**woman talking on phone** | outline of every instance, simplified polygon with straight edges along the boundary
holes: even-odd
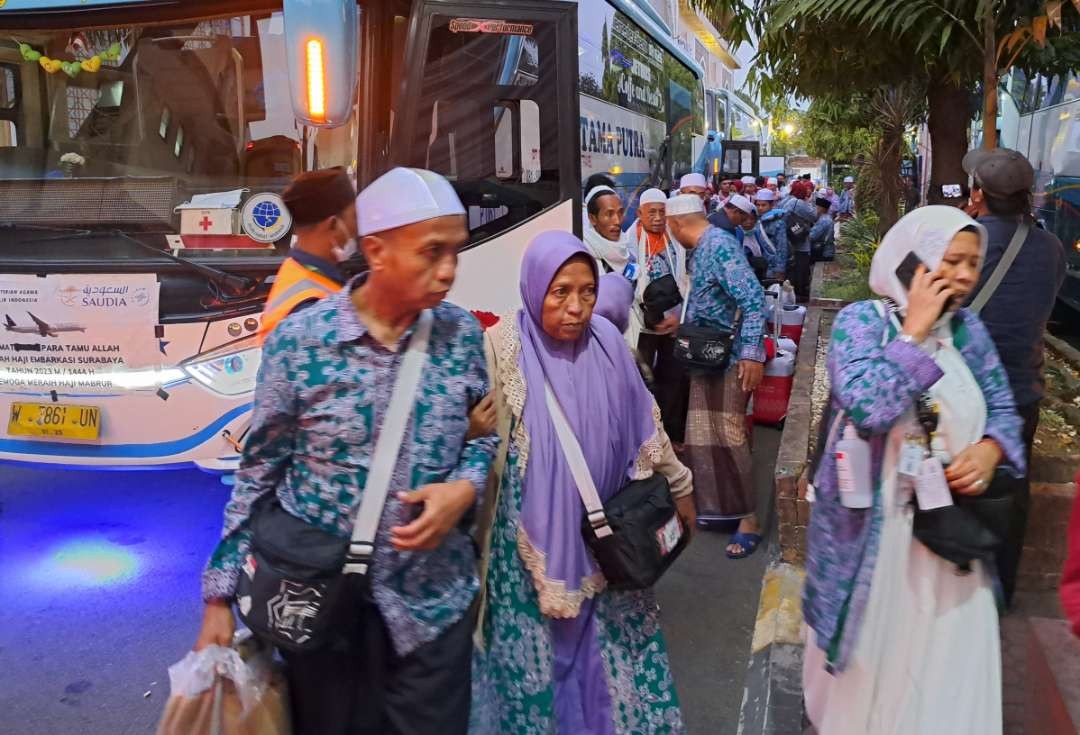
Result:
[[[1025,470],[1019,420],[1011,392],[993,344],[978,317],[958,306],[977,284],[987,240],[985,229],[957,208],[930,205],[904,216],[886,235],[873,260],[869,285],[883,300],[858,302],[843,309],[834,322],[828,358],[831,392],[821,459],[813,478],[815,499],[808,539],[808,562],[803,604],[809,630],[804,667],[805,709],[820,735],[1001,734],[1002,728],[1000,648],[992,569],[980,557],[957,563],[951,541],[962,550],[973,532],[984,542],[985,530],[967,509],[982,497],[999,465],[1019,474]],[[928,518],[947,543],[939,543],[924,533]]]

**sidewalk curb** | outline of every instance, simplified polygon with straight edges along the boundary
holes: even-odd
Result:
[[[739,722],[738,735],[786,735],[803,732],[802,671],[803,656],[801,594],[805,571],[803,566],[777,561],[771,563],[764,576],[745,682]]]

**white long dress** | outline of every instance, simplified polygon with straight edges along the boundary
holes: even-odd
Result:
[[[970,574],[959,576],[954,565],[938,557],[913,538],[909,488],[898,482],[897,467],[901,445],[907,432],[914,427],[914,412],[908,413],[889,433],[882,477],[884,521],[868,602],[854,651],[846,669],[836,677],[825,670],[825,656],[809,630],[804,662],[804,690],[807,714],[820,735],[999,735],[1002,731],[1001,674],[997,611],[988,572],[976,561]],[[981,391],[946,330],[937,340],[941,343],[934,357],[946,375],[930,391],[941,409],[940,430],[952,456],[984,436],[986,408]]]

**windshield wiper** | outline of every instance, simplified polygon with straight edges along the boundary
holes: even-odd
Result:
[[[78,238],[92,238],[105,237],[116,238],[138,246],[155,254],[171,260],[201,275],[220,289],[222,296],[236,298],[249,297],[259,282],[247,276],[235,274],[182,257],[144,242],[119,230],[99,231],[70,231]],[[66,239],[70,235],[63,235],[52,239]]]
[[[55,233],[64,233],[69,235],[82,236],[90,235],[91,230],[31,224],[12,221],[4,221],[0,223],[0,232],[7,231],[35,231]]]

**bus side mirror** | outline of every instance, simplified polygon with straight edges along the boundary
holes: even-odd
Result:
[[[319,127],[336,127],[349,122],[357,88],[357,5],[355,0],[283,0],[283,16],[292,106],[296,118],[308,125]]]

